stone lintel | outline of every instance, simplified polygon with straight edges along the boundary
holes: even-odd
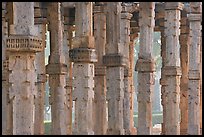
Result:
[[[189,70],[188,76],[189,80],[199,80],[200,78],[200,74],[199,70]]]
[[[166,2],[165,9],[166,10],[182,10],[184,6],[185,5],[180,2]]]
[[[130,68],[126,67],[124,67],[124,77],[131,77],[132,75],[132,70],[131,72]]]
[[[79,47],[81,48],[76,48],[69,50],[69,56],[72,62],[83,62],[92,63],[97,62],[97,57],[95,49],[85,48]]]
[[[59,74],[63,75],[64,73],[64,76],[67,72],[67,65],[62,63],[56,63],[54,64],[50,64],[46,65],[46,73],[50,75],[61,75]]]
[[[202,14],[188,14],[188,18],[189,22],[194,21],[202,21]]]
[[[181,68],[177,66],[168,66],[164,67],[164,70],[165,76],[181,76],[182,75]]]
[[[35,36],[31,36],[19,35],[10,35],[6,40],[6,50],[9,51],[15,51],[13,52],[17,51],[32,52],[39,52],[43,50],[45,48],[42,45],[42,39]]]
[[[152,72],[156,71],[155,62],[154,60],[140,59],[138,59],[136,64],[135,67],[135,71],[146,72]]]
[[[122,66],[126,66],[127,58],[126,58],[122,55],[118,53],[114,53],[116,54],[108,54],[103,56],[103,65],[104,65],[108,67],[113,67]]]
[[[94,48],[94,37],[92,36],[76,36],[75,38],[74,36],[72,43],[74,48],[83,48],[81,47],[88,48]]]
[[[47,81],[47,77],[46,74],[38,74],[37,78],[37,82],[44,83]]]
[[[106,67],[104,66],[95,66],[95,76],[105,76],[106,72]]]

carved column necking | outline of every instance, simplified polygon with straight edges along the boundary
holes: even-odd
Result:
[[[74,63],[73,68],[73,101],[75,101],[75,121],[73,129],[73,134],[94,134],[93,127],[93,122],[92,118],[93,112],[93,108],[94,90],[93,92],[94,84],[94,62],[98,62],[97,61],[96,55],[94,47],[93,26],[92,16],[93,10],[93,3],[91,2],[83,2],[81,3],[76,3],[75,12],[76,35],[73,40],[73,47],[74,48],[69,51],[69,55],[71,59]]]
[[[62,20],[61,3],[57,2],[53,3],[48,3],[47,11],[48,19],[49,25],[48,23],[48,28],[50,32],[50,50],[49,63],[46,67],[46,73],[49,74],[49,83],[51,96],[50,101],[51,107],[52,123],[51,134],[60,135],[66,135],[68,131],[67,122],[68,117],[67,116],[68,102],[66,96],[66,88],[65,90],[66,82],[67,66],[65,63],[65,57],[63,51],[63,30],[64,28]]]
[[[97,135],[105,135],[107,130],[107,120],[106,115],[107,117],[106,110],[107,107],[106,102],[106,79],[105,75],[106,71],[106,67],[103,64],[103,55],[105,55],[106,34],[106,16],[104,12],[104,4],[103,2],[99,2],[95,4],[94,9],[94,31],[95,43],[96,53],[98,57],[98,62],[95,63],[95,76],[94,80],[95,85],[94,90],[95,90],[94,99],[94,133]]]
[[[138,71],[138,101],[138,127],[137,134],[140,135],[151,135],[152,133],[152,96],[154,84],[154,82],[155,62],[152,54],[153,50],[153,36],[155,23],[154,16],[155,18],[155,13],[154,11],[155,7],[155,3],[153,2],[145,3],[147,2],[140,2],[139,7],[139,17],[140,37],[140,44],[138,58],[135,68],[136,71]]]
[[[42,44],[42,40],[36,36],[34,24],[34,2],[24,2],[20,3],[16,2],[13,2],[13,23],[10,27],[10,35],[7,39],[7,50],[9,53],[9,99],[12,99],[13,105],[13,135],[30,135],[34,134],[34,110],[35,112],[34,103],[34,97],[37,93],[36,85],[35,84],[37,81],[36,68],[34,63],[35,57],[35,53],[43,50]]]
[[[200,112],[202,109],[200,110],[200,72],[203,70],[200,70],[200,64],[201,64],[200,60],[201,36],[201,29],[202,13],[201,15],[202,7],[202,3],[200,2],[191,2],[190,5],[190,14],[188,14],[189,25],[190,29],[190,37],[189,56],[189,70],[188,77],[189,81],[188,86],[188,129],[187,133],[190,135],[200,135]]]
[[[166,42],[166,60],[164,68],[165,77],[167,84],[165,88],[166,99],[166,103],[165,130],[165,134],[170,135],[176,135],[180,134],[180,118],[179,120],[180,111],[179,107],[180,101],[180,79],[181,75],[180,60],[179,41],[180,29],[179,31],[180,25],[180,16],[181,18],[180,11],[183,6],[183,4],[179,2],[168,2],[166,3],[165,4],[165,21],[166,21],[164,25],[165,27],[164,34],[165,32]]]
[[[127,59],[123,56],[124,45],[122,45],[121,40],[120,28],[121,16],[121,3],[119,2],[107,2],[106,9],[106,20],[107,22],[106,27],[107,31],[106,32],[107,40],[105,52],[106,52],[105,56],[103,56],[103,64],[107,67],[106,70],[106,74],[107,94],[106,99],[108,102],[108,123],[107,134],[115,135],[119,135],[124,134],[123,123],[123,109],[124,87],[124,66],[126,65]]]

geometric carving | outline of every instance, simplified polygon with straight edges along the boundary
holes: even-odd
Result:
[[[11,51],[21,51],[34,52],[38,52],[42,51],[44,47],[42,47],[42,40],[39,38],[35,36],[31,36],[19,35],[10,35],[6,40],[6,50]]]
[[[69,56],[72,62],[83,62],[92,63],[97,62],[97,57],[95,49],[83,48],[79,47],[81,48],[76,48],[69,50]]]
[[[107,54],[103,56],[103,65],[110,67],[123,66],[125,66],[127,61],[127,58],[126,58],[122,55],[119,53],[116,53],[112,54]]]

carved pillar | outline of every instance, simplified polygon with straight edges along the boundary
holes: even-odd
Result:
[[[201,44],[200,51],[200,63],[201,61],[200,68],[201,66],[200,71],[201,69],[200,74],[200,133],[202,136],[202,29],[201,32],[201,42],[200,46]]]
[[[13,2],[13,23],[10,27],[10,35],[7,39],[7,50],[9,53],[9,99],[12,99],[13,105],[13,134],[16,135],[20,134],[29,135],[34,134],[34,97],[37,91],[36,89],[35,82],[37,82],[37,76],[35,70],[34,62],[35,58],[35,53],[43,50],[42,44],[42,40],[35,36],[34,25],[34,2],[22,2],[24,3]]]
[[[45,52],[44,50],[36,54],[35,62],[37,74],[37,84],[36,82],[37,90],[37,95],[35,98],[35,112],[34,129],[34,134],[37,135],[43,135],[44,133],[44,107],[45,89],[46,76],[45,71]],[[35,21],[36,30],[38,31],[38,35],[41,39],[42,37],[42,45],[43,49],[45,48],[46,44],[46,23],[45,12],[40,2],[35,2],[35,15],[34,23]]]
[[[180,134],[180,128],[179,119],[180,111],[179,107],[180,99],[180,77],[181,75],[179,49],[179,39],[180,29],[179,31],[180,23],[180,10],[182,9],[183,5],[182,3],[178,2],[169,2],[165,3],[165,21],[166,19],[165,25],[165,29],[164,31],[166,39],[166,60],[164,69],[165,77],[167,84],[165,88],[166,100],[166,109],[165,132],[168,136],[169,134],[173,135],[177,135]]]
[[[53,1],[53,3],[49,3],[47,9],[49,25],[48,27],[50,31],[50,42],[51,40],[50,47],[51,45],[50,50],[49,63],[46,67],[46,73],[49,74],[49,83],[51,96],[50,101],[51,106],[52,122],[52,130],[51,128],[52,134],[64,135],[67,134],[67,105],[66,90],[65,88],[66,84],[66,80],[67,66],[65,63],[65,58],[63,52],[63,29],[61,9],[61,4],[58,2],[54,3]]]
[[[180,133],[181,135],[185,135],[187,134],[188,120],[188,80],[189,62],[189,28],[188,24],[187,15],[186,11],[181,11],[183,12],[182,15],[183,15],[181,19],[181,25],[180,30],[181,28],[181,33],[179,38],[180,42],[180,55],[181,69],[182,73],[180,81],[181,81],[180,88],[180,120],[181,118],[180,125]]]
[[[166,37],[163,35],[165,35],[164,32],[164,26],[161,27],[160,25],[161,33],[161,53],[162,61],[161,76],[160,80],[161,88],[161,103],[163,107],[163,119],[162,128],[161,135],[165,135],[166,133],[165,129],[166,121],[166,92],[165,88],[167,84],[165,76],[165,72],[164,69],[166,61]]]
[[[6,5],[9,3],[3,2],[2,5],[2,135],[11,135],[12,133],[12,102],[9,98],[9,89],[8,84],[9,80],[8,65],[8,54],[6,50],[6,39],[8,36],[8,22],[6,20],[6,12],[8,12],[8,8],[7,10]]]
[[[95,79],[94,77],[95,84],[94,91],[95,89],[94,100],[94,133],[97,135],[105,135],[107,130],[107,126],[106,109],[107,105],[106,104],[106,79],[105,75],[106,71],[106,67],[103,64],[103,55],[105,55],[106,34],[106,16],[104,12],[104,3],[100,2],[94,6],[94,30],[95,44],[96,52],[98,57],[98,61],[99,62],[95,63]]]
[[[107,134],[111,134],[118,135],[124,134],[123,123],[123,109],[124,87],[124,67],[126,64],[126,60],[127,60],[123,55],[124,45],[122,45],[120,36],[121,8],[121,3],[119,2],[107,2],[106,9],[106,19],[107,23],[106,27],[107,29],[106,34],[107,38],[106,49],[106,54],[103,58],[103,64],[107,67],[106,70],[106,74],[107,94],[108,108],[108,125]]]
[[[132,74],[130,70],[129,52],[130,34],[130,20],[132,16],[132,14],[128,12],[127,5],[124,3],[122,3],[121,21],[121,40],[121,44],[125,45],[124,46],[124,57],[127,58],[127,61],[124,72],[124,94],[123,111],[123,119],[124,133],[125,135],[129,135],[131,134],[130,111],[130,78]]]
[[[135,44],[134,42],[137,37],[138,37],[138,33],[133,33],[135,34],[131,34],[130,37],[129,52],[130,68],[131,75],[130,78],[130,123],[131,131],[131,135],[136,135],[136,131],[137,132],[135,127],[134,126],[134,116],[133,118],[134,114],[134,94],[135,90],[134,83],[134,48]]]
[[[76,35],[74,38],[73,43],[74,48],[69,51],[69,55],[71,59],[74,63],[73,68],[73,78],[74,76],[73,83],[73,101],[75,101],[75,122],[73,134],[94,134],[93,129],[93,124],[92,120],[93,108],[94,90],[93,92],[94,84],[94,62],[96,62],[97,61],[94,46],[94,39],[92,29],[92,11],[93,7],[92,2],[84,2],[80,3],[76,3],[75,15]]]
[[[155,66],[155,62],[152,55],[153,50],[153,35],[155,23],[154,16],[155,18],[155,13],[154,11],[155,7],[155,3],[153,2],[145,3],[147,2],[140,2],[139,9],[140,7],[139,13],[139,17],[140,37],[140,46],[139,57],[136,64],[135,69],[138,73],[138,82],[139,80],[138,87],[138,129],[137,131],[138,135],[142,135],[146,134],[147,135],[151,135],[152,133],[152,95],[154,83],[154,78]]]
[[[69,18],[69,9],[63,9],[65,10],[64,13],[64,23],[63,40],[63,52],[65,56],[65,64],[67,65],[67,69],[68,73],[66,75],[66,84],[65,88],[66,90],[67,106],[67,125],[68,131],[67,131],[70,136],[72,133],[72,98],[71,95],[72,97],[71,89],[72,87],[71,78],[72,80],[71,75],[72,75],[70,71],[72,69],[71,62],[69,56],[69,51],[71,47],[70,42],[70,41],[72,37],[72,31],[69,26],[70,19]]]
[[[201,12],[202,10],[202,6],[201,2],[191,2],[190,5],[191,12],[188,16],[190,31],[190,37],[189,56],[189,72],[188,77],[189,81],[188,88],[188,127],[188,134],[193,135],[199,135],[200,133],[200,111],[203,111],[201,110],[200,109],[200,71],[203,71],[201,70],[200,69],[200,49],[201,39],[200,41],[201,35],[201,26],[202,16]]]

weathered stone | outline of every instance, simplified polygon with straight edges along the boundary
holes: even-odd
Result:
[[[107,54],[103,56],[103,64],[106,66],[111,67],[122,66],[126,66],[127,61],[127,57],[126,59],[122,54],[115,53],[117,54]]]
[[[165,18],[166,22],[164,23],[165,31],[164,29],[164,34],[166,38],[166,42],[165,47],[166,51],[165,56],[166,54],[166,60],[164,68],[165,77],[167,84],[165,87],[166,101],[166,105],[165,110],[166,108],[165,123],[165,134],[170,135],[176,135],[180,134],[179,114],[180,112],[179,108],[180,98],[180,78],[181,74],[180,63],[179,41],[180,29],[179,31],[180,25],[180,19],[181,13],[180,11],[184,5],[179,2],[168,2],[166,3],[165,4]]]
[[[85,2],[81,3],[76,3],[75,11],[76,27],[76,36],[74,41],[73,42],[73,47],[75,48],[68,52],[70,53],[75,50],[78,52],[77,50],[78,50],[83,48],[86,53],[84,55],[81,53],[77,55],[77,59],[78,58],[82,59],[79,63],[77,60],[73,60],[74,62],[73,71],[73,75],[74,79],[73,80],[73,101],[75,101],[75,123],[73,129],[74,129],[73,134],[94,134],[94,130],[92,118],[93,112],[93,104],[94,94],[93,90],[94,86],[94,66],[93,62],[97,61],[96,60],[94,56],[94,58],[92,58],[93,53],[94,49],[94,39],[92,29],[92,13],[93,3],[91,2]],[[79,43],[75,42],[79,40]],[[77,77],[80,75],[82,77]],[[84,59],[81,58],[85,57]],[[89,60],[88,62],[86,61]]]
[[[68,126],[67,121],[68,117],[67,116],[68,102],[66,96],[66,90],[65,88],[66,84],[66,80],[67,66],[65,63],[65,58],[63,52],[63,28],[64,28],[62,20],[61,5],[58,1],[57,3],[49,3],[47,9],[47,18],[49,22],[48,28],[50,31],[51,40],[50,41],[50,50],[49,63],[46,67],[46,73],[49,74],[49,83],[51,96],[49,101],[50,101],[51,108],[52,122],[51,130],[51,134],[58,135],[66,135],[68,131]]]
[[[202,71],[200,66],[201,62],[200,54],[201,42],[201,15],[199,9],[201,4],[200,2],[198,3],[192,2],[190,3],[191,7],[191,13],[189,14],[188,15],[190,31],[190,37],[189,56],[189,70],[188,77],[189,81],[188,86],[188,129],[187,133],[190,135],[200,135],[200,122],[201,118],[200,113],[200,92],[200,72]],[[198,11],[194,10],[197,9],[198,9]]]
[[[138,87],[138,97],[137,95],[138,101],[138,129],[137,133],[140,135],[151,135],[152,133],[152,98],[151,100],[152,96],[154,82],[154,78],[153,73],[155,70],[155,65],[152,54],[153,44],[153,32],[155,24],[155,19],[154,21],[155,14],[154,10],[155,8],[155,4],[154,2],[146,3],[140,2],[139,9],[139,16],[140,36],[140,47],[138,57],[139,55],[139,59],[138,59],[135,67],[138,72],[138,82],[139,80]]]
[[[98,62],[95,63],[95,67],[94,88],[94,116],[93,114],[94,120],[94,134],[98,135],[102,135],[106,134],[107,128],[107,114],[106,110],[107,106],[106,101],[106,78],[105,76],[106,72],[106,68],[103,64],[103,56],[105,53],[106,33],[106,17],[104,11],[104,4],[103,2],[96,3],[98,4],[94,6],[94,29],[95,45],[96,51],[98,58]]]

